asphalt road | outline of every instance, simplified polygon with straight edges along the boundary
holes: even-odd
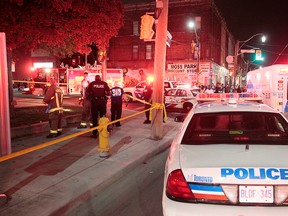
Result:
[[[100,193],[98,193],[96,198],[94,198],[92,203],[85,203],[79,208],[73,212],[68,213],[72,216],[77,215],[88,215],[115,216],[159,216],[163,215],[162,210],[162,196],[164,172],[165,163],[168,153],[168,149],[145,162],[136,168],[134,170],[124,177],[120,178],[118,182]]]

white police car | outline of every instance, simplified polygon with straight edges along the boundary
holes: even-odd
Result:
[[[123,89],[125,94],[127,94],[135,98],[139,99],[143,99],[143,92],[145,88],[145,86],[151,83],[153,87],[153,79],[152,81],[151,78],[147,81],[142,81],[138,83],[135,87],[126,87]],[[168,90],[175,87],[176,85],[176,81],[164,81],[164,87],[165,91],[169,91]],[[130,98],[128,98],[125,100],[132,101],[134,100]]]
[[[142,81],[140,82],[134,87],[126,87],[123,89],[125,94],[127,94],[138,99],[142,99],[143,95],[143,91],[145,87],[148,83],[146,81]],[[131,101],[131,100],[129,97],[127,100]]]
[[[176,87],[178,88],[173,88],[167,91],[165,97],[165,105],[167,109],[180,109],[184,111],[185,112],[187,112],[193,108],[193,107],[197,102],[196,97],[200,90],[198,87]]]
[[[207,98],[207,94],[199,94],[198,98],[208,102],[198,103],[188,114],[170,148],[169,154],[166,162],[162,203],[164,216],[240,216],[288,216],[288,122],[282,114],[266,105],[261,103],[246,101],[248,99],[260,99],[254,95],[244,94],[210,94],[215,99]]]

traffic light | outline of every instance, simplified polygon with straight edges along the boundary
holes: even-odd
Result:
[[[256,49],[258,50],[255,50],[255,60],[261,60],[261,61],[265,59],[262,57],[262,51],[260,49]]]
[[[140,35],[140,39],[145,39],[143,40],[147,39],[146,40],[152,39],[152,38],[154,34],[154,32],[152,28],[153,28],[154,20],[153,16],[151,16],[146,14],[142,16],[141,17]]]

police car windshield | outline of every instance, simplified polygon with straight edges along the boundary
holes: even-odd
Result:
[[[223,112],[219,113],[208,113],[194,114],[185,132],[181,144],[193,145],[206,144],[284,144],[288,144],[288,126],[286,121],[281,115],[276,113],[254,112]]]

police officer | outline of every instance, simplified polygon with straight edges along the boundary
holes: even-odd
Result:
[[[80,102],[81,102],[83,106],[82,110],[81,121],[80,125],[76,128],[80,129],[87,128],[87,123],[89,123],[91,127],[92,126],[93,126],[92,122],[91,109],[91,98],[87,93],[87,88],[89,84],[88,74],[89,73],[85,71],[83,80],[81,82],[81,97],[82,95]]]
[[[143,99],[147,102],[151,104],[152,102],[152,95],[153,91],[152,88],[152,84],[147,84],[144,89],[143,92]],[[149,120],[150,110],[149,110],[145,112],[146,120],[142,123],[146,124],[150,124],[152,122]],[[145,107],[144,105],[145,110],[151,108],[151,105],[145,103]]]
[[[107,101],[107,96],[110,96],[110,89],[107,83],[101,80],[100,76],[96,74],[95,79],[95,81],[91,82],[88,87],[87,92],[87,93],[91,99],[91,108],[93,123],[93,127],[99,126],[98,125],[98,117],[102,117],[106,115]],[[97,130],[93,130],[92,137],[97,138],[98,131]]]
[[[122,112],[122,97],[124,93],[124,92],[123,88],[119,87],[119,83],[115,81],[114,86],[111,90],[111,121],[117,120],[121,118]],[[116,128],[121,126],[120,121],[119,121],[115,123]]]
[[[43,100],[43,102],[48,104],[47,112],[49,113],[49,117],[50,133],[47,137],[48,138],[52,138],[61,135],[62,131],[62,126],[61,124],[63,112],[63,93],[62,89],[58,86],[55,78],[54,77],[50,77],[50,87],[49,87]]]

